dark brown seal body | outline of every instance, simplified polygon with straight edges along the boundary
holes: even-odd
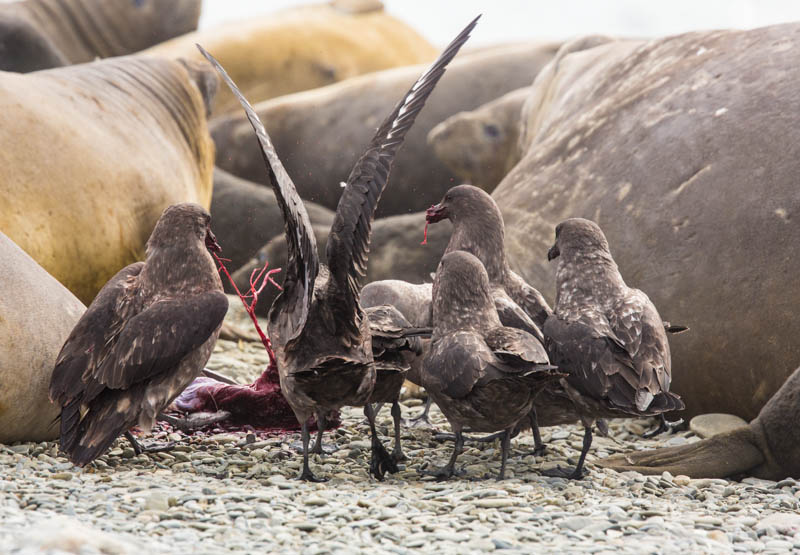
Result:
[[[800,242],[800,226],[796,226],[800,131],[800,78],[794,53],[800,46],[800,24],[792,23],[751,30],[695,32],[646,42],[613,59],[613,63],[592,62],[604,68],[577,87],[562,87],[562,93],[576,100],[566,111],[547,114],[547,130],[527,147],[526,154],[493,193],[507,223],[506,245],[515,270],[532,283],[541,284],[546,297],[551,299],[554,270],[543,259],[556,224],[567,217],[585,217],[598,222],[615,248],[615,259],[627,281],[648,293],[664,318],[691,326],[692,332],[673,338],[673,389],[687,404],[684,418],[711,412],[732,413],[750,421],[798,365],[800,350],[796,330],[800,329],[800,282],[792,277],[800,274],[800,258],[786,254]],[[558,71],[569,69],[573,59],[584,60],[594,49],[564,56]]]
[[[317,481],[308,464],[308,420],[315,412],[320,423],[317,445],[321,445],[324,414],[346,405],[364,406],[372,431],[372,459],[370,472],[381,480],[385,471],[397,468],[378,438],[372,410],[368,402],[376,380],[370,325],[359,300],[368,257],[372,221],[381,195],[387,184],[394,158],[404,138],[448,64],[467,40],[476,23],[477,18],[462,31],[401,99],[375,133],[366,151],[352,169],[341,196],[326,247],[327,265],[319,262],[316,243],[307,212],[266,131],[257,114],[216,60],[200,47],[201,51],[219,72],[241,104],[255,132],[275,195],[283,214],[289,255],[282,290],[270,308],[268,330],[275,350],[282,391],[302,426],[304,457],[301,479]]]
[[[610,457],[600,461],[600,465],[620,471],[632,470],[647,474],[660,474],[667,470],[675,475],[682,474],[695,478],[726,478],[745,474],[763,479],[777,481],[788,477],[800,479],[800,440],[797,423],[800,419],[800,368],[797,368],[749,425],[688,445],[637,452]]]
[[[73,463],[82,466],[100,456],[118,436],[136,424],[148,431],[158,415],[201,372],[213,349],[228,305],[215,264],[206,247],[220,250],[209,228],[210,216],[200,205],[186,203],[167,207],[148,240],[146,260],[121,269],[103,288],[73,329],[57,358],[50,386],[50,399],[62,407],[60,447]]]
[[[536,395],[548,381],[558,376],[553,373],[543,346],[535,337],[521,330],[502,326],[494,305],[486,270],[476,257],[464,251],[452,251],[442,258],[433,286],[433,314],[434,328],[430,349],[423,362],[422,384],[447,418],[456,436],[454,452],[447,466],[435,474],[441,478],[450,478],[455,471],[455,461],[463,445],[462,428],[483,432],[504,431],[502,464],[499,479],[503,478],[511,432],[518,423],[530,413]]]
[[[364,75],[321,88],[272,99],[257,106],[259,116],[265,123],[290,174],[296,177],[298,190],[302,197],[332,209],[336,207],[341,191],[335,184],[345,180],[360,154],[359,145],[366,144],[385,115],[423,70],[425,66],[410,66]],[[439,199],[457,177],[438,160],[427,142],[427,135],[433,127],[448,117],[460,111],[473,109],[519,87],[529,86],[537,72],[549,61],[557,47],[553,44],[529,43],[494,48],[460,57],[451,66],[439,85],[441,93],[432,98],[407,137],[403,150],[398,154],[393,172],[393,185],[383,195],[377,217],[423,210]],[[217,148],[217,165],[248,180],[264,183],[258,152],[249,141],[249,124],[241,117],[215,120],[212,132]]]

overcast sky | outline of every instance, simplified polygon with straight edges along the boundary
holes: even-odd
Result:
[[[409,23],[436,45],[443,45],[475,15],[484,13],[481,23],[471,39],[471,44],[486,44],[524,39],[561,39],[585,34],[598,33],[622,36],[661,36],[699,29],[726,28],[750,28],[775,23],[800,20],[800,1],[795,0],[493,0],[383,0],[388,12]],[[310,3],[300,0],[205,0],[200,27],[205,28],[226,21],[233,21],[291,6]]]

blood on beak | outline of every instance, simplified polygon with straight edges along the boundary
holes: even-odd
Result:
[[[222,252],[222,250],[216,239],[215,235],[213,233],[210,228],[207,228],[205,239],[205,244],[208,250],[218,253]]]
[[[548,251],[547,257],[549,262],[556,258],[560,255],[560,251],[557,245],[553,245]]]
[[[441,203],[429,207],[426,212],[426,223],[435,223],[444,219],[448,218],[447,206]]]

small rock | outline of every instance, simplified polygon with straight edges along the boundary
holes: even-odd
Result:
[[[689,423],[690,430],[700,437],[705,438],[731,431],[738,428],[748,426],[748,423],[740,417],[731,414],[717,413],[697,415]]]

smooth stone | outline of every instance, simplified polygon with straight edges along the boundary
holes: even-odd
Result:
[[[780,533],[786,535],[794,535],[800,532],[800,515],[789,513],[774,513],[760,520],[756,525],[756,530],[761,530],[772,527]]]
[[[748,426],[748,422],[738,416],[732,414],[716,413],[709,413],[696,416],[690,420],[689,426],[690,430],[700,437],[705,438],[731,431],[738,428]]]
[[[591,517],[577,516],[576,517],[572,517],[558,523],[559,527],[568,529],[573,531],[577,531],[587,527],[591,525],[595,522]]]

